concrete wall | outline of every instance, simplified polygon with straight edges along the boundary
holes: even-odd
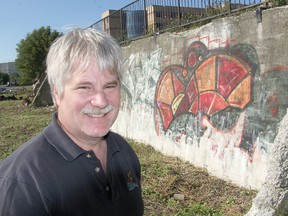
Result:
[[[197,166],[206,168],[211,174],[245,187],[259,189],[265,180],[275,138],[278,132],[280,122],[286,114],[288,105],[288,45],[287,41],[288,31],[288,7],[263,10],[262,22],[257,22],[255,10],[236,17],[218,19],[202,27],[178,33],[167,33],[132,42],[128,47],[123,47],[125,59],[125,73],[123,81],[122,108],[113,130],[123,135],[148,144],[167,155],[176,156]]]

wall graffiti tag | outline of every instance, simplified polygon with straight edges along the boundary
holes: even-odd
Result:
[[[158,47],[157,49],[150,53],[145,52],[141,53],[131,54],[128,59],[124,62],[124,66],[126,70],[124,74],[125,79],[123,79],[122,86],[125,93],[128,97],[130,102],[126,106],[131,106],[136,103],[144,103],[149,106],[153,107],[153,100],[154,102],[153,94],[150,94],[151,88],[155,88],[158,77],[161,71],[160,70],[159,61],[161,52],[161,48]]]
[[[251,159],[255,151],[255,143],[257,138],[261,138],[260,149],[266,151],[265,143],[274,141],[277,131],[277,125],[286,113],[287,103],[287,96],[282,94],[277,87],[281,87],[287,91],[288,82],[287,77],[287,68],[283,67],[276,67],[268,71],[261,74],[259,67],[259,62],[257,54],[255,50],[252,46],[245,44],[240,44],[223,48],[217,48],[210,50],[200,41],[196,41],[190,44],[183,55],[183,64],[175,64],[170,65],[163,70],[157,82],[155,96],[155,109],[154,113],[156,129],[157,133],[167,135],[176,141],[185,135],[187,144],[196,137],[198,139],[206,133],[211,140],[214,139],[212,147],[213,151],[218,152],[219,157],[222,157],[223,148],[227,148],[231,145],[245,152]]]

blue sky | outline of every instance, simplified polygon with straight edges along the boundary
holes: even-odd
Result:
[[[15,61],[17,54],[16,49],[17,45],[21,40],[26,38],[27,34],[43,26],[50,26],[52,30],[56,30],[63,33],[72,28],[78,27],[83,28],[87,27],[101,19],[101,14],[109,9],[120,9],[134,1],[135,0],[57,0],[0,0],[0,9],[1,7],[0,16],[0,63]]]

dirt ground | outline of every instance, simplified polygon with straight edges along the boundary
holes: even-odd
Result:
[[[136,145],[134,148],[140,159],[142,166],[142,184],[145,206],[145,215],[179,215],[223,215],[228,216],[243,215],[248,212],[252,204],[252,200],[256,195],[256,191],[245,189],[207,174],[209,173],[204,169],[198,168],[177,158],[165,156],[155,151],[151,146],[143,145]],[[195,206],[193,208],[190,206],[195,205],[203,205],[222,213],[220,214],[215,213],[212,211],[204,211],[201,213],[194,213]]]

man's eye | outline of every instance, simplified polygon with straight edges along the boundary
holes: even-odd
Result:
[[[86,86],[79,86],[78,89],[88,89],[90,87]]]
[[[110,88],[115,88],[117,86],[113,85],[109,85],[105,87],[109,89]]]
[[[112,89],[117,87],[117,84],[108,84],[110,85],[106,85],[105,88],[108,89]]]

